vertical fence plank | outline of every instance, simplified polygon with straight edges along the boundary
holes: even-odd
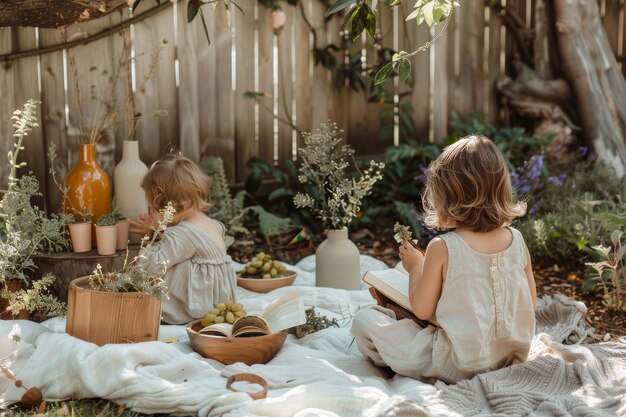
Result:
[[[193,22],[187,22],[186,8],[181,3],[176,5],[177,9],[177,47],[179,82],[178,94],[179,138],[180,149],[187,157],[198,160],[200,149],[200,116],[198,82],[199,78],[198,71],[198,53],[207,42],[202,32],[202,28],[197,27],[201,24],[198,17]]]
[[[33,129],[23,141],[24,150],[19,153],[19,161],[28,164],[23,168],[17,170],[17,177],[33,172],[42,188],[46,187],[45,156],[41,124],[41,108],[39,104],[36,113],[36,117],[39,127]],[[38,64],[38,56],[19,59],[14,64],[14,100],[17,107],[21,108],[29,98],[40,102]],[[37,47],[35,28],[13,28],[13,51],[31,50]],[[44,207],[43,198],[36,196],[33,201],[40,207]]]
[[[380,107],[380,115],[379,119],[380,127],[379,132],[377,132],[378,138],[386,143],[394,144],[394,132],[395,128],[394,115],[394,98],[395,94],[393,78],[389,78],[386,82],[382,83],[379,87],[384,90],[385,99],[379,101]],[[379,16],[377,20],[381,38],[381,48],[394,50],[394,33],[395,27],[393,21],[393,9],[389,7],[381,7]]]
[[[345,84],[338,85],[336,74],[331,74],[326,85],[322,88],[326,91],[328,103],[327,109],[328,113],[327,119],[337,124],[338,127],[344,131],[343,136],[344,140],[349,143],[348,140],[350,133],[348,126],[347,113],[346,111],[349,93]],[[344,43],[344,35],[340,28],[343,15],[335,14],[327,23],[327,44],[333,44],[340,49],[337,56],[339,68],[345,66],[345,58],[346,50],[343,49]]]
[[[287,16],[286,23],[277,39],[278,51],[278,117],[284,121],[278,123],[278,160],[279,166],[284,166],[284,160],[292,158],[292,137],[293,131],[290,125],[293,113],[292,104],[292,99],[294,93],[292,83],[292,55],[293,39],[294,11],[294,7],[285,7],[284,10]]]
[[[431,60],[434,56],[434,61],[431,62],[431,70],[435,72],[432,77],[433,81],[433,86],[431,86],[433,107],[434,140],[438,142],[442,141],[447,135],[448,113],[448,102],[449,62],[448,51],[450,39],[453,32],[454,22],[450,21],[447,28],[442,24],[437,25],[431,29],[431,35],[435,36],[435,33],[439,33],[445,29],[445,32],[433,43],[432,47]]]
[[[295,73],[295,89],[296,125],[301,132],[310,132],[312,127],[312,106],[311,102],[312,94],[312,80],[310,70],[312,63],[312,57],[310,41],[310,32],[302,14],[307,13],[304,2],[293,8],[295,29],[295,60],[296,64]],[[297,147],[303,146],[303,139],[298,135],[297,140]]]
[[[263,96],[258,98],[259,138],[259,143],[258,156],[271,164],[274,160],[274,81],[273,77],[274,65],[274,42],[275,36],[269,23],[270,9],[259,5],[257,22],[258,34],[258,90],[264,94]]]
[[[8,172],[10,172],[10,168],[6,161],[7,152],[12,149],[13,122],[11,118],[13,112],[18,106],[15,101],[14,83],[15,61],[6,61],[0,63],[0,91],[2,91],[3,97],[0,101],[0,137],[4,139],[0,143],[0,156],[2,163],[0,163],[0,180],[2,184],[2,188],[6,189]],[[0,54],[4,54],[12,52],[12,35],[10,27],[2,27],[0,30]]]
[[[254,73],[256,69],[254,59],[254,16],[250,7],[248,7],[245,14],[238,11],[233,11],[236,34],[235,40],[236,46],[236,76],[235,107],[237,111],[235,128],[236,142],[237,181],[243,182],[247,175],[246,161],[257,154],[257,146],[255,135],[255,101],[242,97],[245,91],[254,91]]]
[[[137,125],[134,139],[138,140],[141,158],[148,166],[160,157],[167,149],[167,145],[176,141],[178,134],[178,113],[175,71],[175,58],[174,25],[173,6],[148,19],[144,20],[134,25],[133,47],[135,52],[136,82],[136,88],[134,104],[135,111],[141,118],[136,121]],[[135,12],[136,15],[155,6],[151,3],[142,2]],[[157,109],[167,112],[166,116],[154,116]],[[214,80],[213,73],[207,81]],[[200,120],[208,119],[208,115]]]
[[[223,157],[226,176],[231,183],[236,182],[235,131],[235,119],[234,94],[232,86],[232,81],[234,76],[231,65],[233,39],[225,8],[220,7],[213,10],[216,36],[212,43],[216,53],[216,71],[215,75],[217,88],[217,99],[209,104],[214,109],[217,115],[217,133],[216,142],[220,148],[219,156]]]
[[[501,25],[500,18],[493,11],[490,6],[486,5],[486,13],[488,17],[488,31],[489,41],[487,46],[488,50],[487,64],[489,71],[487,75],[487,81],[489,85],[488,89],[489,93],[486,99],[486,111],[488,115],[488,119],[491,123],[496,124],[501,120],[499,108],[499,102],[495,86],[497,80],[500,75],[500,64],[501,44]]]
[[[41,102],[42,123],[46,152],[52,143],[56,146],[58,156],[56,170],[56,178],[60,183],[66,175],[68,170],[67,151],[68,144],[67,129],[65,118],[65,100],[64,77],[63,51],[41,55],[41,81],[42,85]],[[50,177],[46,176],[46,200],[48,211],[56,212],[60,210],[61,193]],[[56,45],[62,42],[62,34],[60,30],[54,29],[39,29],[40,48],[50,45]],[[46,156],[45,165],[47,173],[50,167]]]
[[[331,80],[330,71],[325,68],[320,62],[314,64],[313,71],[311,100],[312,104],[312,130],[315,130],[323,122],[330,118],[328,110],[328,102],[327,89]],[[307,3],[311,6],[311,10],[310,21],[316,32],[314,41],[317,48],[323,48],[326,44],[328,37],[327,26],[324,21],[324,16],[327,10],[321,2],[309,0]]]
[[[358,91],[351,87],[346,87],[347,99],[346,111],[347,117],[347,124],[346,129],[348,133],[348,143],[354,148],[357,155],[369,153],[369,148],[368,144],[372,139],[376,140],[378,138],[366,131],[366,114],[367,96],[368,92],[359,86]],[[348,43],[349,59],[348,65],[353,66],[354,70],[362,73],[362,61],[365,57],[365,46],[368,41],[367,36],[364,31],[356,41]]]

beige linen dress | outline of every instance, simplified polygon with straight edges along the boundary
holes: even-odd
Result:
[[[149,252],[144,252],[145,257],[139,263],[150,272],[157,273],[161,270],[163,262],[167,261],[167,270],[164,279],[169,289],[168,293],[169,299],[163,302],[162,311],[162,320],[167,323],[174,324],[182,324],[203,316],[217,303],[235,299],[236,289],[236,277],[231,258],[220,245],[216,244],[209,234],[199,227],[189,221],[182,221],[176,225],[169,227],[165,230],[164,235],[156,250]],[[223,233],[225,227],[221,224]]]
[[[451,232],[440,236],[446,244],[448,252],[448,265],[440,299],[432,322],[438,324],[423,328],[411,320],[396,320],[392,311],[378,307],[359,311],[354,319],[351,331],[362,354],[379,366],[389,366],[397,373],[429,382],[438,379],[451,384],[479,373],[526,361],[534,333],[535,320],[532,299],[524,269],[527,261],[524,241],[520,232],[513,228],[509,228],[513,236],[511,245],[502,252],[491,254],[481,253],[471,249],[457,233]]]

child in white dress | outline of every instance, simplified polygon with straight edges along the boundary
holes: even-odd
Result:
[[[394,312],[378,307],[357,312],[351,331],[362,354],[378,366],[388,366],[397,373],[429,382],[440,380],[451,383],[526,360],[534,333],[536,292],[530,257],[522,235],[508,224],[525,213],[525,205],[514,198],[509,172],[501,152],[490,139],[476,134],[462,139],[446,148],[428,169],[423,197],[424,221],[427,227],[453,230],[432,240],[424,255],[406,241],[399,248],[402,265],[409,273],[409,298],[413,313],[419,318],[433,324],[423,328],[410,319],[396,321]]]
[[[150,235],[154,232],[156,223],[160,215],[159,211],[171,201],[176,211],[173,221],[165,231],[156,251],[145,252],[140,265],[150,272],[159,273],[162,269],[163,262],[167,262],[167,269],[164,279],[168,287],[168,298],[162,305],[162,321],[172,324],[182,324],[203,316],[213,308],[215,304],[235,299],[236,285],[236,277],[231,258],[227,254],[224,239],[224,225],[218,221],[211,219],[202,212],[211,206],[206,201],[211,179],[192,161],[180,155],[172,154],[154,164],[144,178],[142,182],[150,212],[142,215],[131,223],[131,230],[144,235]]]

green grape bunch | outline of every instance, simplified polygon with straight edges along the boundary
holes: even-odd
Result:
[[[245,278],[271,279],[280,277],[286,270],[286,268],[280,261],[272,259],[270,255],[260,252],[254,256],[250,262],[239,272],[240,277]]]
[[[214,324],[227,322],[225,323],[233,324],[240,318],[247,314],[241,303],[235,303],[231,300],[229,300],[224,303],[219,303],[215,305],[213,309],[208,312],[201,320],[201,325],[204,327]]]

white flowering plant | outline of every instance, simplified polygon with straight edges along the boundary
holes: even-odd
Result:
[[[297,193],[294,197],[295,207],[308,209],[321,220],[325,229],[340,229],[348,226],[353,218],[357,216],[362,201],[365,196],[369,195],[375,183],[382,178],[382,170],[385,164],[371,161],[369,167],[361,172],[354,162],[354,150],[348,145],[342,145],[342,132],[335,123],[327,122],[321,124],[319,129],[311,133],[303,133],[305,146],[297,150],[302,159],[298,179],[300,183],[312,185],[310,193]],[[351,172],[351,164],[354,168]]]
[[[55,214],[48,218],[42,210],[32,204],[33,197],[40,196],[38,180],[32,175],[17,176],[17,169],[26,167],[25,162],[18,162],[18,155],[23,148],[23,140],[33,128],[37,127],[36,111],[37,101],[29,100],[21,110],[16,110],[13,115],[14,138],[13,149],[7,153],[10,170],[8,177],[8,186],[6,190],[1,190],[3,195],[0,201],[0,282],[7,280],[19,280],[26,284],[30,283],[29,272],[35,267],[33,257],[40,254],[61,251],[67,248],[69,244],[65,232],[65,226],[69,220],[67,215]]]
[[[148,236],[143,236],[140,247],[139,254],[129,261],[129,253],[128,248],[124,263],[120,270],[112,272],[104,272],[101,265],[98,264],[90,277],[89,281],[92,288],[99,291],[114,292],[137,292],[145,294],[160,301],[164,301],[167,297],[168,289],[163,278],[167,269],[167,264],[163,263],[160,272],[156,274],[149,273],[141,265],[141,261],[147,257],[146,255],[158,248],[159,243],[158,238],[165,230],[168,224],[172,222],[175,213],[175,209],[170,201],[164,209],[160,210],[161,216],[151,238]]]

